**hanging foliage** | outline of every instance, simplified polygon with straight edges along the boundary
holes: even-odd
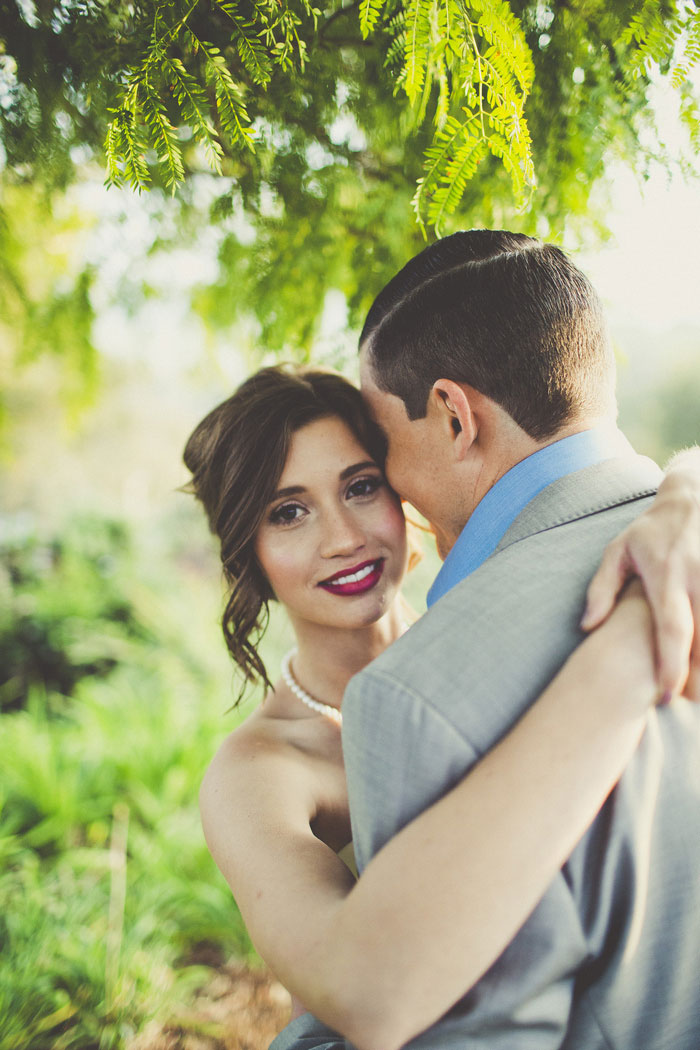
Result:
[[[150,240],[139,252],[177,251],[205,240],[217,254],[218,272],[201,279],[193,272],[188,304],[211,329],[232,333],[243,318],[256,354],[303,358],[317,345],[329,292],[340,296],[349,329],[359,327],[375,293],[428,238],[469,226],[510,227],[548,239],[605,234],[608,211],[606,187],[620,162],[644,177],[655,162],[695,167],[700,138],[696,83],[700,12],[686,0],[509,0],[141,0],[0,0],[0,275],[0,299],[6,306],[0,344],[4,374],[41,353],[56,355],[88,383],[67,383],[77,398],[93,384],[95,353],[92,341],[94,271],[47,252],[64,190],[107,160],[107,184],[149,191]],[[667,82],[689,134],[687,146],[671,150],[648,99],[650,84]],[[133,309],[151,293],[138,259],[108,291]]]
[[[108,183],[144,190],[156,181],[173,192],[197,166],[199,155],[216,174],[250,168],[243,155],[265,154],[270,134],[295,122],[290,99],[301,94],[313,110],[312,93],[325,91],[328,121],[306,126],[307,136],[323,146],[339,91],[347,97],[343,106],[366,133],[369,150],[385,128],[371,126],[362,78],[371,69],[393,101],[394,120],[423,150],[422,170],[416,171],[413,204],[419,223],[441,232],[447,218],[462,207],[467,187],[491,157],[506,176],[513,204],[525,208],[542,176],[537,139],[531,128],[542,116],[539,99],[555,102],[549,57],[559,64],[554,77],[584,77],[590,97],[601,87],[615,104],[599,132],[611,131],[618,115],[635,116],[652,72],[660,68],[678,91],[681,111],[692,134],[697,135],[697,110],[689,73],[700,58],[700,9],[685,0],[574,1],[565,5],[503,0],[361,0],[357,3],[314,6],[313,0],[147,0],[135,6],[120,0],[105,4],[92,0],[57,0],[36,10],[4,0],[2,33],[5,98],[0,108],[9,159],[54,150],[54,168],[70,165],[59,140],[103,138]],[[47,137],[39,150],[28,143],[28,126]],[[582,45],[562,50],[556,43],[575,36]],[[582,96],[580,104],[602,111],[601,103]],[[336,72],[329,76],[328,55],[336,50]],[[572,146],[571,128],[560,144],[564,153]],[[553,128],[559,123],[556,109],[549,110]]]

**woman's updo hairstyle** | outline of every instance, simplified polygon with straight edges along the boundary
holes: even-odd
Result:
[[[327,417],[340,418],[380,467],[384,464],[385,446],[382,434],[367,416],[359,391],[339,374],[284,365],[262,368],[243,383],[234,394],[210,412],[193,431],[184,449],[184,461],[193,478],[184,488],[203,504],[211,530],[220,540],[221,561],[230,592],[221,623],[228,650],[245,677],[239,701],[247,683],[261,682],[273,688],[257,649],[269,619],[268,603],[275,597],[254,553],[255,539],[274,495],[286,462],[293,433],[308,424]]]

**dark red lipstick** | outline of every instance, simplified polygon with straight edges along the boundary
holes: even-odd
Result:
[[[364,593],[372,589],[378,582],[382,575],[384,566],[384,559],[380,558],[362,563],[340,571],[327,579],[320,582],[319,586],[331,593],[343,596],[349,596]]]

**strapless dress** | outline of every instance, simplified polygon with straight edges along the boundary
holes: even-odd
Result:
[[[338,857],[342,860],[355,877],[356,879],[359,877],[354,852],[353,843],[352,840],[337,852]]]

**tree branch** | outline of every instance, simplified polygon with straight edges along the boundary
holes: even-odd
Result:
[[[327,18],[320,27],[318,35],[322,39],[330,26],[339,18],[353,11],[359,11],[359,0],[353,0],[353,2],[345,6],[341,7]]]

